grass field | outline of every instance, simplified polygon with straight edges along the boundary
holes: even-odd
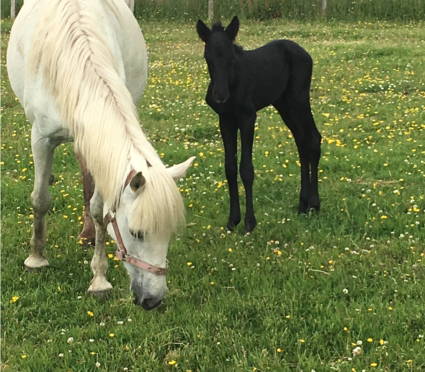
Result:
[[[319,215],[297,216],[296,211],[300,185],[299,163],[294,140],[273,107],[259,112],[254,149],[254,200],[258,226],[252,235],[242,236],[243,225],[230,234],[223,228],[228,218],[228,195],[223,165],[224,155],[216,117],[203,100],[209,79],[202,56],[203,47],[192,24],[149,23],[141,25],[149,48],[149,83],[139,107],[142,127],[167,165],[180,162],[196,154],[196,162],[179,186],[186,205],[188,227],[170,244],[167,303],[148,313],[133,305],[126,268],[110,258],[108,276],[114,287],[108,300],[101,303],[86,294],[92,276],[89,264],[93,252],[82,250],[77,239],[82,223],[83,203],[79,170],[70,143],[56,149],[52,208],[47,217],[49,239],[46,254],[52,267],[37,274],[23,271],[23,262],[29,252],[32,218],[30,198],[34,173],[30,145],[30,126],[8,83],[5,54],[11,22],[2,20],[2,136],[1,141],[2,273],[2,371],[297,371],[425,371],[425,31],[424,22],[401,25],[390,23],[323,23],[303,24],[272,21],[261,23],[242,22],[238,42],[249,50],[277,38],[291,38],[310,52],[315,62],[311,98],[313,113],[323,139],[319,190],[322,202]],[[356,347],[362,348],[360,355],[352,355]],[[114,253],[113,243],[108,244],[108,253]]]

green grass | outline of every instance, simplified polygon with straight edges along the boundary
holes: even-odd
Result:
[[[208,81],[202,50],[193,24],[144,23],[142,27],[150,54],[149,84],[138,108],[143,128],[166,163],[172,165],[196,154],[197,160],[180,186],[186,206],[188,227],[170,244],[167,302],[156,310],[148,313],[133,305],[126,268],[110,258],[108,277],[114,287],[108,300],[100,303],[86,293],[92,275],[89,265],[93,252],[81,250],[76,238],[80,231],[83,206],[80,175],[71,143],[57,148],[54,166],[55,182],[51,188],[52,208],[47,217],[49,239],[46,254],[52,267],[39,273],[26,273],[22,265],[30,250],[33,165],[30,146],[30,126],[10,87],[5,68],[5,53],[10,25],[6,20],[2,25],[2,217],[2,370],[7,371],[312,371],[423,371],[425,367],[425,287],[424,283],[425,163],[425,29],[423,24],[363,23],[301,24],[278,21],[242,24],[238,41],[248,50],[276,38],[291,38],[307,49],[315,60],[311,102],[316,123],[323,136],[320,176],[321,213],[311,216],[296,216],[300,181],[298,157],[293,139],[273,107],[259,112],[254,151],[255,180],[254,195],[258,225],[253,234],[244,237],[242,225],[232,234],[222,229],[227,221],[229,201],[223,165],[224,155],[216,116],[205,104],[204,97]],[[353,358],[352,351],[361,340],[362,354]],[[108,253],[115,251],[111,243]]]

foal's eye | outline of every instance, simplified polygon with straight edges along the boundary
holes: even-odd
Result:
[[[130,233],[133,237],[143,241],[144,240],[144,236],[143,232],[140,231],[136,232],[132,230],[129,230]]]

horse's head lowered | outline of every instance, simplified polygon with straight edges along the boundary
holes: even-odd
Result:
[[[159,306],[166,295],[167,288],[166,283],[166,274],[168,270],[167,252],[170,239],[174,229],[172,218],[165,217],[162,222],[156,218],[162,213],[154,210],[162,207],[158,204],[169,202],[160,190],[147,190],[146,185],[146,180],[142,172],[131,171],[128,178],[118,206],[115,210],[105,204],[104,208],[105,222],[109,233],[118,244],[116,257],[124,262],[131,279],[130,289],[136,294],[135,304],[142,306],[146,310],[151,310]],[[185,162],[167,169],[168,174],[176,181],[185,176],[187,170],[195,158],[193,157]],[[141,225],[136,227],[132,221],[139,218],[140,208],[144,209]],[[158,223],[163,223],[170,226],[154,227]],[[153,224],[149,217],[157,221]],[[141,195],[144,193],[151,193],[151,195]],[[141,197],[146,201],[150,199],[146,204]]]
[[[204,56],[207,64],[212,84],[212,91],[213,99],[218,103],[224,103],[229,97],[229,86],[234,77],[234,63],[238,49],[233,44],[239,29],[239,21],[236,15],[225,29],[220,22],[216,22],[210,30],[201,20],[198,20],[196,28],[199,36],[205,44]]]

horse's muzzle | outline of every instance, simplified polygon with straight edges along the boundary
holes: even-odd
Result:
[[[134,299],[134,304],[137,305],[141,306],[143,309],[148,311],[152,310],[156,308],[162,303],[162,299],[152,298],[144,298],[141,300],[138,299],[136,295],[135,301]]]

